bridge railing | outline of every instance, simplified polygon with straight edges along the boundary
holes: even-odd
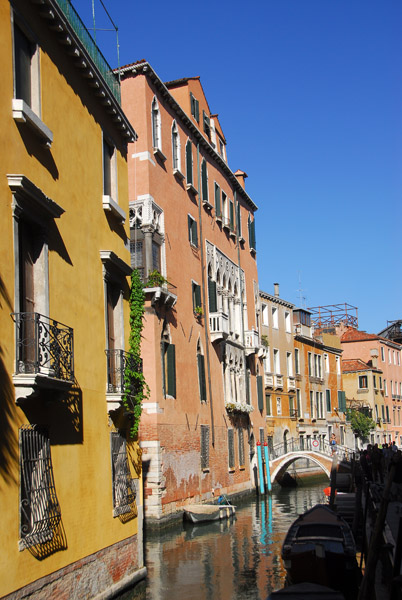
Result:
[[[317,452],[331,457],[333,454],[333,449],[328,441],[320,439],[307,439],[291,438],[285,442],[269,447],[269,452],[270,460],[274,460],[290,452]],[[355,453],[355,451],[344,446],[337,445],[336,450],[336,454],[339,460],[350,460]]]

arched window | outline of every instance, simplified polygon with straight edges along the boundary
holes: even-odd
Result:
[[[173,169],[177,171],[181,171],[181,156],[180,152],[181,148],[180,143],[180,138],[176,120],[174,120],[172,126],[172,159]]]
[[[155,95],[152,102],[152,143],[154,149],[162,150],[161,139],[161,119],[159,107],[158,102]]]

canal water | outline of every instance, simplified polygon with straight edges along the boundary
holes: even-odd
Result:
[[[122,600],[265,600],[271,592],[281,588],[285,581],[285,572],[280,555],[283,539],[289,527],[298,515],[320,502],[326,501],[323,490],[328,484],[328,479],[316,483],[295,488],[275,488],[271,496],[260,500],[254,496],[237,504],[235,519],[195,525],[182,522],[159,533],[148,533],[146,537],[145,556],[148,578],[118,597]]]

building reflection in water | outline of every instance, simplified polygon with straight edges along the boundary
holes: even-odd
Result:
[[[160,534],[153,533],[146,536],[146,563],[148,570],[147,580],[139,584],[132,590],[120,596],[120,600],[245,600],[265,600],[271,592],[284,586],[285,572],[280,555],[283,539],[289,527],[296,517],[317,503],[324,501],[323,488],[328,484],[322,482],[311,486],[288,489],[275,489],[270,497],[259,500],[254,497],[237,505],[236,519],[196,525],[181,523],[167,529]]]

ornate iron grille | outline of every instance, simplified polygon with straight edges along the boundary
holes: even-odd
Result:
[[[61,512],[55,489],[49,439],[46,429],[36,425],[31,425],[20,428],[20,547],[26,548],[52,540],[61,520]]]
[[[238,431],[239,452],[239,466],[243,466],[245,465],[244,446],[244,437],[243,430],[241,427]]]
[[[135,361],[131,354],[120,349],[118,350],[105,350],[107,361],[107,392],[123,394],[125,390],[124,379],[126,366],[129,366],[138,372],[142,372],[142,361],[139,363],[135,363]],[[136,381],[131,381],[131,387],[130,394],[134,396],[136,393]]]
[[[73,381],[74,377],[73,334],[73,329],[45,316],[38,313],[26,313],[12,313],[16,324],[16,373],[39,373],[62,380]]]
[[[113,493],[113,516],[118,516],[132,512],[132,504],[135,499],[135,491],[132,486],[132,482],[128,463],[126,439],[117,432],[111,432],[112,473]]]
[[[205,425],[201,425],[201,469],[209,469],[209,441],[210,431],[209,426]]]
[[[229,469],[234,469],[235,467],[235,462],[234,441],[234,433],[233,429],[229,429],[228,432],[228,453]]]

